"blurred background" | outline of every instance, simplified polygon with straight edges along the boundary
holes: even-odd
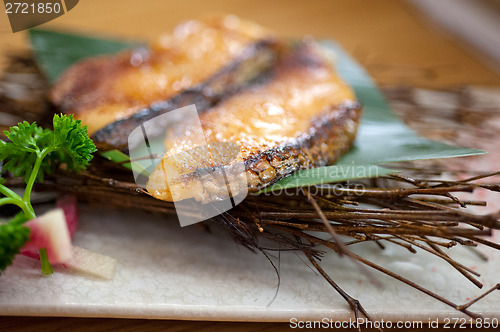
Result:
[[[500,85],[500,0],[345,0],[280,0],[276,1],[260,0],[218,0],[208,1],[148,0],[144,1],[126,0],[84,0],[63,16],[41,26],[48,29],[60,29],[142,40],[150,40],[162,33],[168,32],[181,21],[202,16],[208,13],[232,13],[247,19],[253,20],[275,31],[280,35],[291,38],[299,38],[305,35],[336,40],[360,62],[381,85],[401,85],[433,87],[472,85]],[[6,13],[0,13],[0,66],[5,66],[5,55],[26,48],[26,32],[11,33]]]

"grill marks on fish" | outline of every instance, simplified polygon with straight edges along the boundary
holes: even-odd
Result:
[[[202,183],[210,172],[216,172],[221,168],[229,169],[243,162],[249,191],[257,191],[301,169],[331,164],[350,148],[354,140],[361,113],[361,106],[356,102],[352,90],[338,78],[326,56],[312,43],[305,43],[281,56],[268,80],[247,88],[224,100],[219,104],[200,115],[202,130],[188,123],[178,125],[168,131],[165,140],[167,151],[159,166],[152,172],[146,188],[154,197],[169,201],[191,198],[206,202],[219,199],[227,189],[217,184]],[[231,142],[236,144],[240,150],[237,157],[227,165],[223,166],[205,167],[213,161],[195,159],[204,158],[197,154],[190,153],[197,144],[192,140],[193,134],[204,136],[209,145],[219,142]],[[175,192],[171,192],[166,179],[170,174],[177,174]]]
[[[325,111],[316,120],[312,121],[312,125],[308,132],[299,137],[296,141],[260,153],[245,160],[249,191],[254,193],[301,169],[331,165],[350,149],[355,138],[358,124],[361,113],[361,107],[359,103],[347,103],[339,105]]]
[[[126,149],[128,136],[133,129],[142,123],[164,112],[195,103],[200,112],[205,110],[226,96],[236,92],[256,79],[273,65],[279,47],[272,34],[254,23],[239,20],[233,16],[207,18],[201,21],[190,21],[176,27],[173,34],[161,37],[147,49],[141,48],[124,52],[116,55],[97,57],[83,61],[66,71],[51,90],[50,99],[61,111],[73,114],[88,126],[88,131],[98,146],[102,148],[116,147]]]
[[[98,130],[92,136],[94,142],[100,147],[106,149],[116,148],[124,150],[127,148],[129,134],[142,123],[166,112],[194,104],[200,114],[225,98],[235,93],[265,76],[264,73],[271,67],[275,60],[275,44],[271,41],[260,41],[247,48],[242,56],[221,70],[208,80],[188,89],[182,91],[170,99],[154,103],[148,107],[139,110],[129,117],[113,122]],[[151,128],[150,135],[156,136],[160,133]]]

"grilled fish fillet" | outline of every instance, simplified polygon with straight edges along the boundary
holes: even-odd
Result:
[[[315,43],[303,43],[280,58],[268,80],[250,87],[228,98],[200,115],[201,129],[195,124],[187,123],[168,130],[165,139],[166,153],[150,176],[146,187],[150,194],[159,199],[169,201],[177,201],[190,198],[205,202],[221,199],[228,188],[223,183],[201,183],[210,173],[222,168],[229,170],[234,165],[243,163],[249,192],[257,191],[301,169],[331,164],[350,148],[354,140],[361,114],[361,105],[356,102],[354,93],[336,74],[330,61]],[[203,134],[208,146],[199,146],[193,138]],[[210,154],[204,153],[207,149],[212,150]]]
[[[203,111],[226,95],[233,93],[253,80],[273,65],[278,47],[272,34],[254,23],[239,20],[236,16],[210,17],[201,21],[189,21],[176,27],[173,34],[161,37],[147,49],[139,48],[115,55],[97,57],[80,62],[65,72],[52,89],[50,99],[61,111],[73,114],[88,126],[88,131],[98,146],[126,148],[128,136],[132,130],[144,122],[164,112],[195,103],[199,111]]]

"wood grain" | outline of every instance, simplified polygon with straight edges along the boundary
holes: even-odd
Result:
[[[108,331],[135,332],[139,331],[144,332],[166,331],[173,332],[195,331],[200,332],[231,332],[236,331],[240,332],[267,331],[279,332],[284,331],[294,331],[288,323],[256,323],[250,322],[246,323],[222,322],[163,320],[117,319],[105,318],[69,318],[47,317],[0,317],[0,331],[18,332],[33,331],[53,332],[66,331],[82,331],[103,332]],[[453,330],[442,326],[430,328],[427,324],[421,328],[403,328],[399,329],[393,328],[383,330],[387,331],[420,332],[424,331],[443,332],[448,332]],[[467,328],[468,331],[479,331],[492,330],[494,329]],[[364,332],[374,332],[379,330],[373,328],[363,329]],[[342,331],[359,331],[351,327],[350,329],[339,329]],[[312,329],[299,329],[308,331]]]
[[[152,39],[162,32],[168,31],[182,20],[199,17],[206,13],[232,13],[255,21],[274,30],[282,36],[294,38],[308,34],[318,38],[336,39],[357,59],[381,85],[402,85],[439,88],[468,85],[500,85],[500,76],[491,64],[485,64],[480,56],[468,47],[445,35],[427,22],[420,14],[404,1],[390,0],[315,0],[311,1],[293,0],[236,0],[192,1],[83,0],[70,12],[42,27],[53,29],[63,29],[143,40]],[[237,331],[280,331],[289,330],[288,323],[237,323],[215,322],[170,321],[123,319],[23,317],[0,317],[0,331],[112,331],[116,330],[129,331]],[[0,66],[5,63],[6,55],[27,48],[26,33],[11,34],[5,13],[0,13]]]
[[[436,87],[466,85],[500,85],[500,73],[479,60],[478,54],[467,45],[462,45],[446,36],[420,16],[419,12],[404,1],[394,0],[379,0],[375,1],[361,0],[314,0],[310,1],[294,0],[267,1],[263,0],[159,1],[109,0],[83,0],[71,11],[59,18],[44,25],[44,28],[71,30],[144,40],[151,39],[164,32],[170,30],[180,21],[201,16],[208,13],[232,13],[255,21],[274,30],[282,36],[296,38],[307,34],[320,38],[336,39],[363,64],[379,84]],[[0,15],[0,54],[26,47],[25,32],[11,34],[5,13]]]

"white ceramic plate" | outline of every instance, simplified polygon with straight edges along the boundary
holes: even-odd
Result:
[[[173,319],[255,321],[288,321],[293,317],[301,319],[349,319],[351,313],[346,303],[327,283],[321,276],[317,275],[301,260],[304,256],[291,253],[282,253],[280,263],[281,284],[276,299],[272,301],[277,288],[277,279],[274,269],[262,254],[255,254],[236,244],[223,232],[207,233],[197,225],[181,228],[177,221],[134,211],[118,211],[83,208],[81,223],[74,240],[76,245],[117,258],[119,262],[114,280],[106,281],[71,274],[59,267],[51,277],[42,277],[38,261],[19,256],[0,278],[0,315],[81,316],[154,318]],[[383,283],[383,288],[377,288],[368,282],[351,262],[329,253],[322,261],[322,266],[346,291],[359,300],[376,319],[394,320],[409,319],[426,322],[430,319],[461,316],[461,314],[433,299],[379,273],[373,273]],[[364,244],[352,249],[358,253],[460,304],[482,292],[452,268],[421,250],[415,255],[393,246],[381,251],[373,244]],[[456,249],[454,257],[459,257],[461,262],[479,271],[487,289],[500,280],[500,254],[484,248],[480,249],[491,257],[488,263],[480,262],[471,251]],[[471,310],[500,320],[500,292],[496,292],[474,305]]]

